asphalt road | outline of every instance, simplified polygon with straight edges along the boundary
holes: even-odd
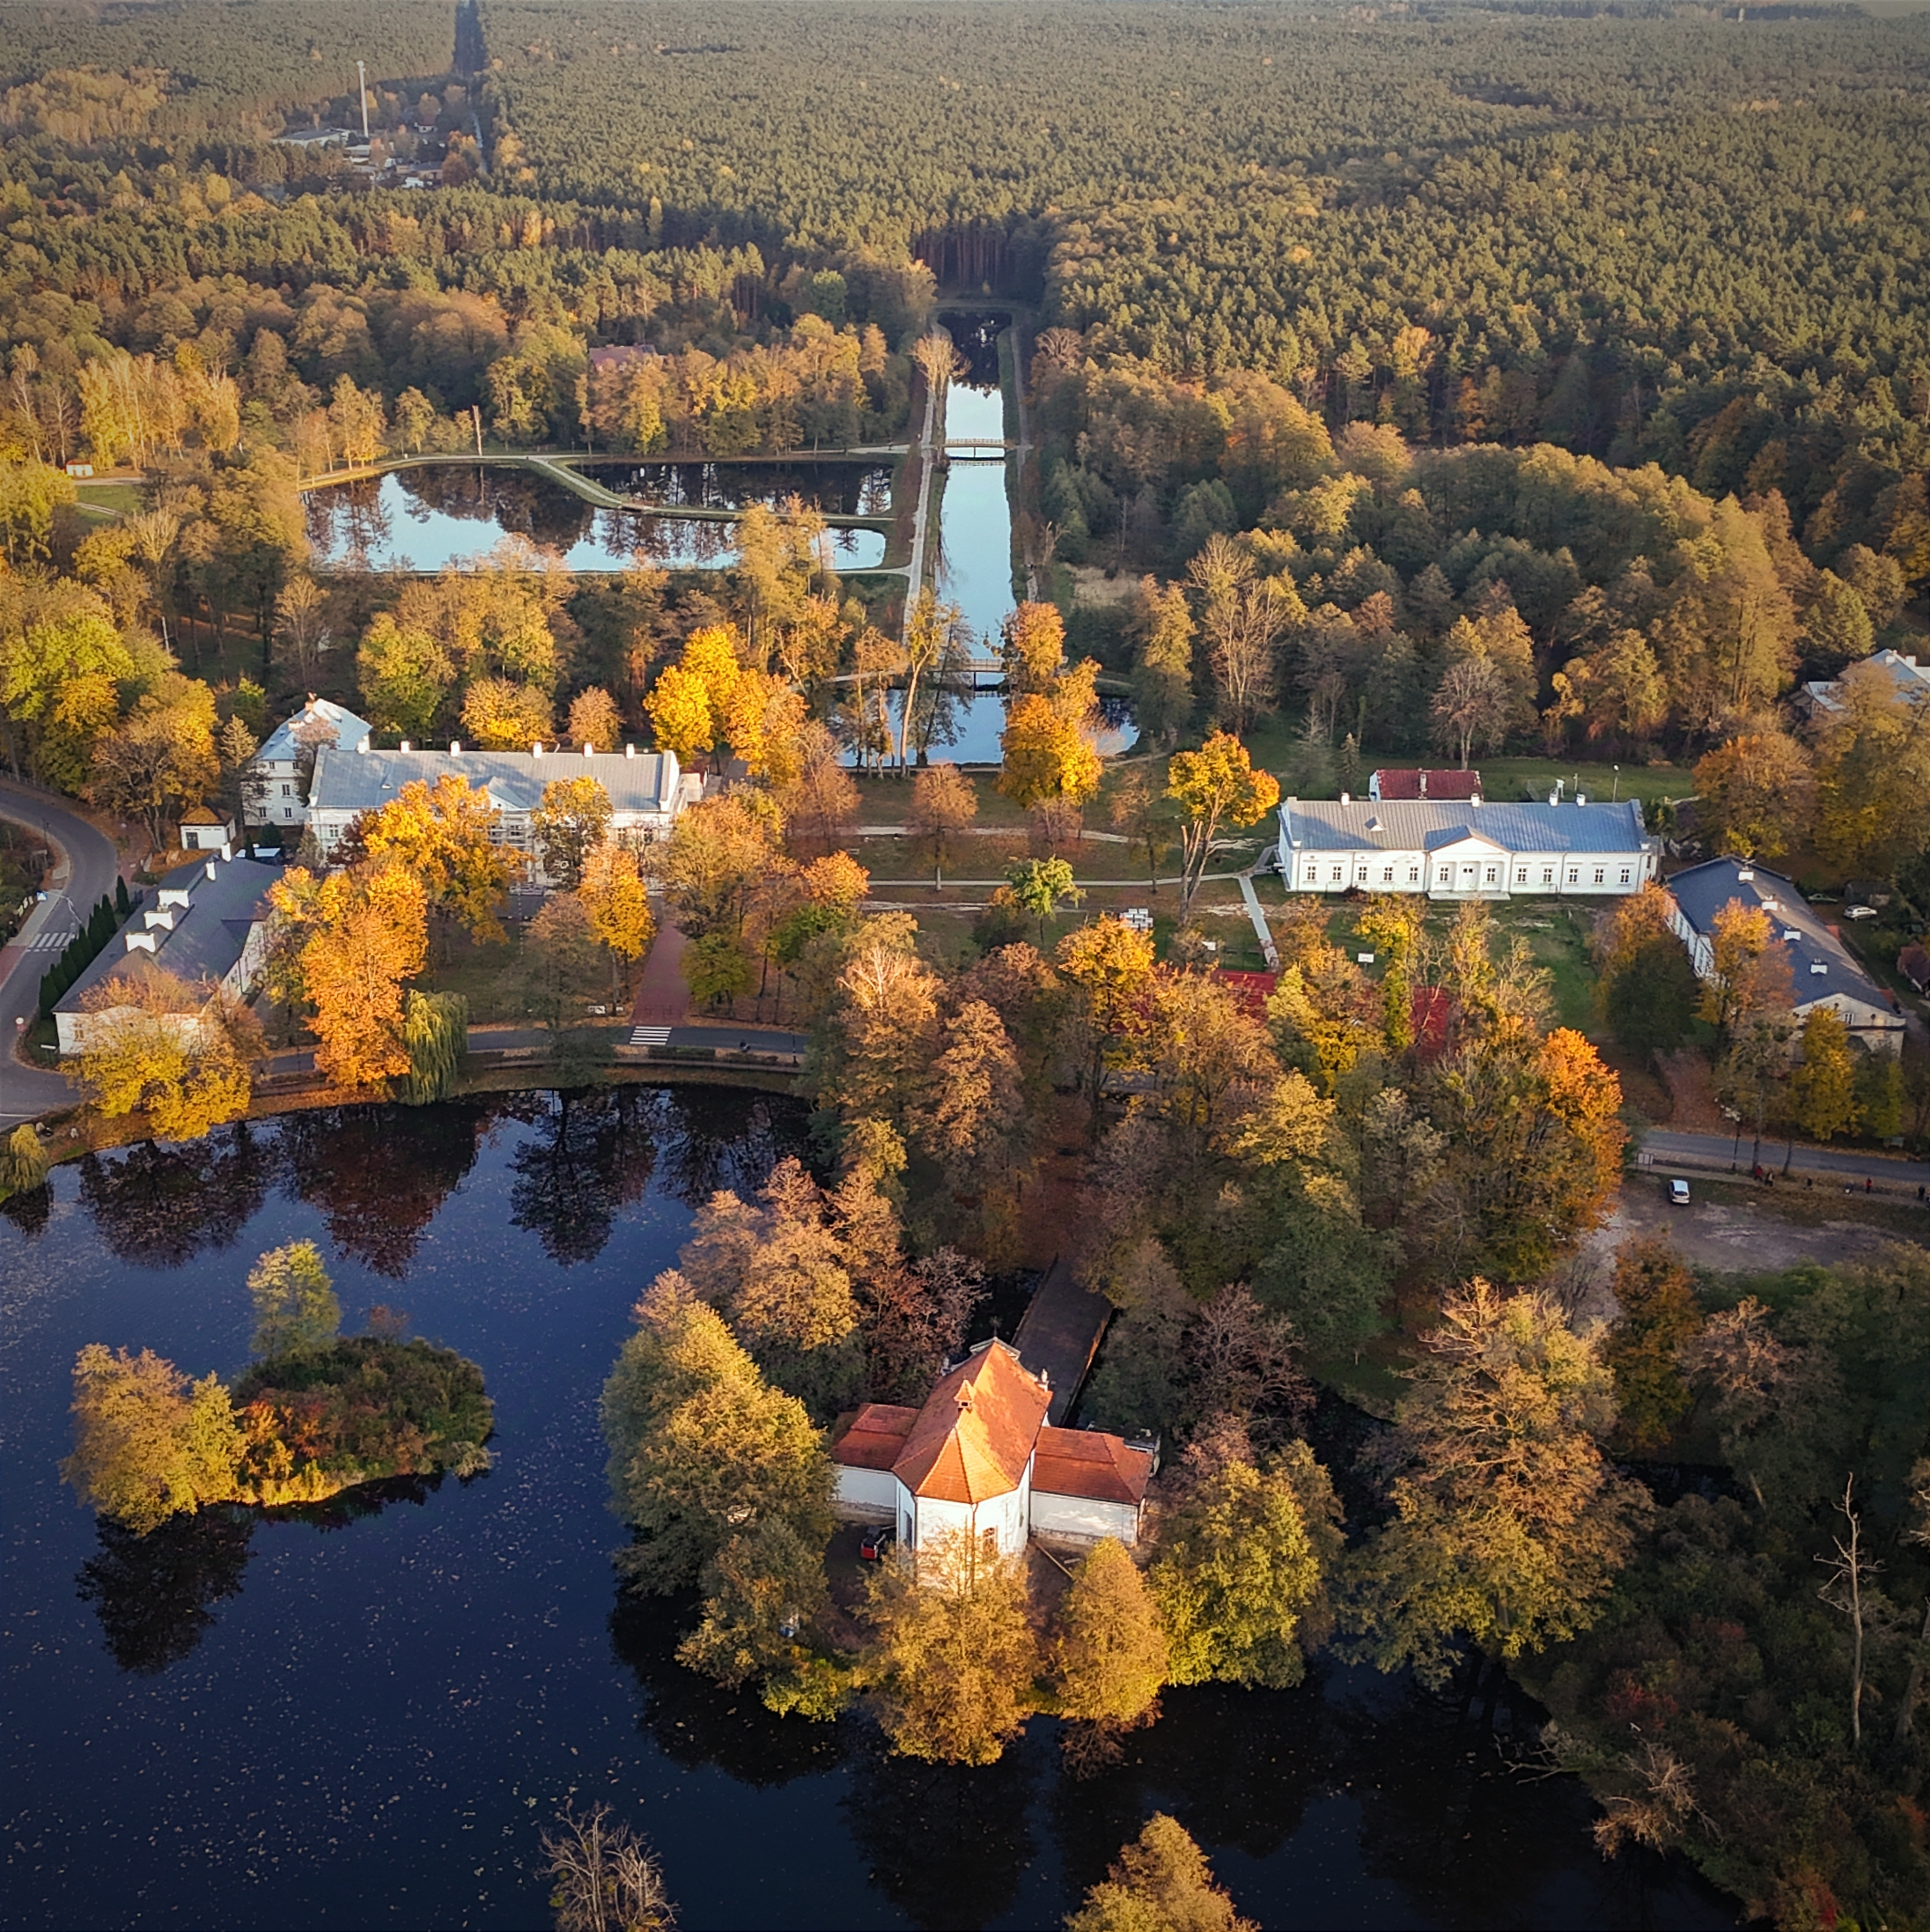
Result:
[[[59,1074],[25,1066],[13,1058],[14,1043],[37,1011],[41,977],[58,956],[60,947],[33,946],[34,939],[57,935],[63,946],[102,896],[113,893],[119,858],[111,842],[92,825],[68,810],[55,795],[9,778],[0,778],[0,814],[43,832],[64,854],[66,876],[58,868],[48,882],[48,899],[39,906],[7,954],[9,970],[0,987],[0,1125],[9,1126],[71,1102],[74,1092]]]
[[[1860,1180],[1868,1176],[1885,1184],[1930,1184],[1930,1161],[1806,1146],[1796,1150],[1794,1165],[1802,1171],[1837,1173]],[[1735,1137],[1702,1135],[1652,1129],[1642,1137],[1641,1149],[1653,1156],[1657,1169],[1665,1166],[1669,1156],[1693,1157],[1727,1164],[1734,1157],[1745,1166],[1750,1162],[1754,1143],[1752,1132],[1743,1132],[1739,1156],[1735,1154]],[[1764,1168],[1781,1169],[1786,1142],[1764,1139],[1761,1161]]]

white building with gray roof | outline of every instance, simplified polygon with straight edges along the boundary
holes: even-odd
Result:
[[[1900,1053],[1906,1021],[1892,999],[1856,961],[1831,926],[1817,917],[1792,881],[1742,860],[1724,857],[1683,870],[1666,881],[1676,908],[1671,922],[1687,948],[1698,978],[1713,976],[1716,916],[1731,902],[1767,913],[1774,944],[1781,948],[1791,970],[1792,1011],[1799,1021],[1817,1007],[1828,1006],[1838,1012],[1852,1036],[1874,1051]]]
[[[621,754],[534,748],[528,751],[473,751],[453,742],[446,751],[370,748],[365,735],[356,749],[324,748],[317,757],[309,796],[309,824],[325,858],[357,816],[390,802],[412,781],[433,786],[444,777],[460,777],[487,795],[501,815],[491,837],[527,855],[532,880],[545,883],[530,821],[550,782],[587,776],[599,780],[612,803],[611,835],[636,846],[667,838],[681,809],[702,793],[702,778],[682,773],[674,753],[640,753],[630,745]]]
[[[247,825],[298,830],[306,823],[308,778],[320,750],[330,745],[351,750],[371,736],[370,725],[333,701],[311,696],[303,709],[281,723],[269,736],[246,767],[242,785],[244,821]]]
[[[1463,800],[1286,800],[1279,808],[1279,868],[1289,891],[1414,893],[1441,900],[1504,900],[1516,896],[1614,896],[1634,893],[1656,875],[1660,847],[1646,832],[1639,803],[1496,803],[1477,796]]]

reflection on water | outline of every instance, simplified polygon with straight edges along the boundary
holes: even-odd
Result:
[[[888,464],[825,462],[791,464],[760,462],[656,462],[630,460],[583,461],[573,466],[578,473],[613,492],[667,507],[740,510],[756,505],[774,507],[794,497],[826,515],[888,516],[891,508],[892,468]]]
[[[9,1924],[423,1924],[520,1928],[548,1921],[536,1836],[566,1797],[606,1799],[659,1847],[685,1927],[1056,1925],[1156,1808],[1195,1832],[1243,1912],[1267,1925],[1713,1926],[1732,1914],[1671,1865],[1595,1857],[1586,1796],[1572,1781],[1513,1778],[1496,1748],[1537,1721],[1496,1677],[1429,1699],[1406,1682],[1329,1666],[1293,1692],[1177,1690],[1116,1767],[1080,1783],[1061,1771],[1055,1722],[1041,1718],[998,1766],[970,1772],[887,1757],[863,1713],[826,1726],[780,1721],[674,1663],[691,1604],[615,1597],[597,1397],[640,1294],[687,1237],[693,1208],[720,1185],[748,1192],[805,1139],[802,1105],[719,1088],[515,1095],[438,1109],[350,1108],[226,1131],[193,1147],[113,1154],[56,1169],[36,1224],[0,1217],[0,1497],[4,1497],[6,1614],[0,1621]],[[150,1348],[198,1373],[235,1374],[248,1351],[247,1269],[262,1250],[301,1238],[320,1243],[345,1309],[404,1298],[421,1332],[482,1364],[497,1411],[490,1477],[348,1493],[315,1512],[209,1511],[138,1539],[99,1530],[60,1486],[73,1353],[85,1342]],[[398,1229],[382,1229],[384,1180]]]
[[[998,690],[944,692],[939,696],[932,719],[928,746],[930,761],[995,764],[1001,761],[1000,736],[1006,723],[1006,700]],[[1123,697],[1101,696],[1093,741],[1103,756],[1126,750],[1138,737],[1131,702]],[[902,713],[903,694],[894,690],[888,697],[894,745]]]
[[[668,569],[725,568],[736,559],[733,526],[728,522],[597,508],[554,480],[526,471],[486,465],[424,467],[312,490],[303,498],[307,534],[318,569],[430,571],[480,562],[505,536],[520,537],[555,555],[563,567],[588,575],[632,568],[638,558]],[[867,529],[833,528],[825,535],[827,562],[840,572],[873,568],[883,561],[885,534]]]
[[[996,643],[1003,621],[1013,608],[1011,512],[1006,492],[1007,466],[1003,461],[953,461],[941,479],[940,516],[941,548],[938,585],[940,599],[957,605],[976,638]],[[947,440],[1003,439],[1004,407],[1000,390],[954,386],[947,392],[945,431]]]

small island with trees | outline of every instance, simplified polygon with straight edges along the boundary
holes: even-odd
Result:
[[[405,1476],[476,1475],[487,1470],[493,1412],[480,1368],[453,1351],[406,1334],[406,1316],[381,1307],[370,1309],[368,1332],[343,1338],[341,1309],[314,1243],[298,1242],[262,1254],[247,1279],[256,1315],[250,1365],[231,1388],[211,1374],[196,1381],[154,1353],[89,1344],[74,1365],[74,1449],[61,1469],[85,1507],[141,1535],[176,1515],[225,1502],[268,1507],[316,1503],[355,1486]]]

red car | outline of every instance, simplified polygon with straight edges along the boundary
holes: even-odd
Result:
[[[860,1539],[859,1552],[861,1560],[868,1561],[881,1560],[895,1539],[895,1530],[891,1525],[880,1525],[866,1530]]]

